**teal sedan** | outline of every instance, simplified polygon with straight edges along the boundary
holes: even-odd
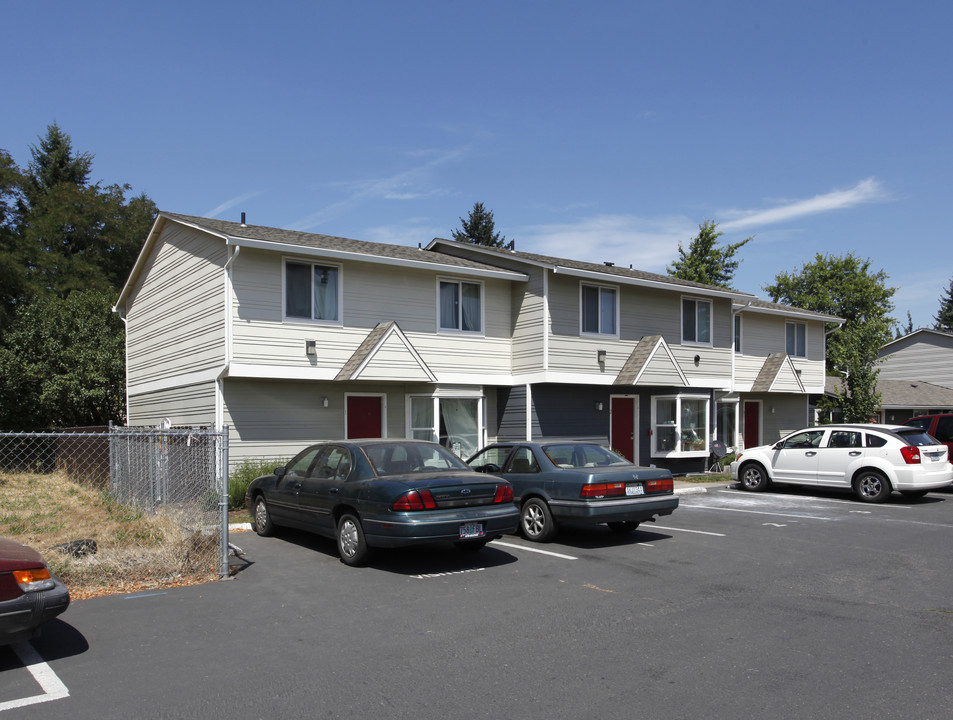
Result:
[[[595,524],[604,523],[615,533],[631,533],[643,522],[670,514],[677,508],[679,501],[674,494],[674,481],[670,470],[636,466],[620,455],[595,443],[575,442],[520,442],[493,444],[481,450],[467,461],[472,469],[504,478],[512,484],[516,502],[520,509],[520,525],[523,535],[531,541],[546,542],[554,537],[561,523],[571,522]]]
[[[447,449],[435,443],[410,440],[368,439],[322,443],[307,448],[285,465],[251,482],[246,494],[246,504],[252,516],[252,527],[260,536],[272,535],[277,527],[293,527],[335,539],[342,562],[352,566],[366,564],[376,548],[390,548],[429,543],[449,543],[466,552],[480,549],[490,540],[516,531],[520,515],[513,501],[513,487],[505,480],[475,472]]]

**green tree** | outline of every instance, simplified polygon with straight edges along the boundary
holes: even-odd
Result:
[[[944,294],[940,299],[940,306],[937,314],[934,318],[935,322],[934,329],[953,332],[953,279],[951,279],[950,284]]]
[[[28,183],[26,187],[26,193],[31,204],[40,196],[63,184],[84,187],[88,184],[93,156],[89,153],[73,154],[71,138],[58,127],[57,123],[47,126],[47,136],[39,138],[40,142],[38,146],[32,144],[31,151],[32,159],[28,168]]]
[[[910,311],[908,309],[906,323],[902,326],[898,324],[895,335],[897,339],[914,332],[914,327]]]
[[[495,226],[493,212],[486,209],[482,202],[476,202],[467,219],[460,218],[462,230],[452,230],[452,236],[455,241],[463,242],[497,248],[504,248],[507,244],[505,238],[495,231]]]
[[[12,315],[17,302],[23,295],[25,288],[25,277],[19,251],[19,238],[17,230],[19,223],[19,214],[23,204],[22,188],[24,180],[22,174],[10,155],[0,148],[0,338]]]
[[[718,238],[724,234],[717,230],[717,222],[706,221],[699,225],[699,234],[691,239],[687,252],[680,241],[678,250],[679,258],[667,267],[667,272],[671,275],[682,279],[721,287],[728,288],[741,261],[733,259],[739,249],[752,240],[753,235],[737,243],[722,245],[718,243]]]
[[[880,397],[877,391],[877,355],[882,345],[892,339],[892,320],[888,317],[894,308],[892,300],[895,289],[886,286],[887,275],[884,271],[872,272],[870,260],[862,260],[852,253],[841,257],[818,254],[797,273],[778,273],[774,284],[763,287],[774,301],[843,318],[846,322],[836,331],[828,335],[826,346],[826,363],[828,375],[844,377],[843,390],[834,400],[847,422],[866,422],[880,406]],[[835,329],[836,325],[830,324],[829,330]]]
[[[123,423],[125,403],[124,382],[124,337],[121,320],[111,310],[113,293],[92,290],[72,292],[67,298],[45,297],[18,307],[13,324],[4,337],[4,343],[0,350],[0,431],[42,430],[64,427],[107,424],[111,420]]]

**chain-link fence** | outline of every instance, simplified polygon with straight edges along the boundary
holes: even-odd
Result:
[[[192,583],[228,574],[228,432],[197,428],[106,427],[73,429],[55,433],[0,433],[0,534],[40,549],[53,570],[64,579],[75,597]]]

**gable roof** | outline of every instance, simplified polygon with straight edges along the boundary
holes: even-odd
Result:
[[[922,340],[926,342],[935,341],[940,341],[948,345],[953,338],[953,333],[941,330],[923,328],[898,338],[883,345],[878,356],[883,356],[891,352],[890,348],[895,345],[905,345],[913,342]]]
[[[526,274],[447,254],[433,252],[417,247],[355,240],[347,238],[231,222],[161,211],[157,217],[115,306],[122,306],[135,280],[141,272],[147,258],[167,222],[173,222],[220,237],[227,246],[250,247],[272,251],[317,256],[342,260],[347,259],[409,267],[425,268],[450,273],[523,282],[529,280]]]
[[[805,389],[798,373],[790,357],[785,353],[774,353],[767,356],[757,377],[751,386],[751,392],[787,392],[804,393]]]
[[[394,367],[402,368],[401,380],[418,380],[428,382],[436,382],[437,378],[401,330],[395,321],[389,321],[377,324],[372,330],[335,377],[335,381],[358,380],[393,380]],[[378,374],[376,370],[378,364],[382,364],[382,371]]]
[[[688,381],[663,337],[659,335],[642,337],[614,381],[613,385],[636,385],[645,379],[645,384],[657,385],[688,386]]]

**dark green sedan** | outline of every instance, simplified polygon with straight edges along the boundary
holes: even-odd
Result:
[[[481,450],[467,461],[474,470],[503,477],[512,484],[521,515],[520,524],[523,535],[531,541],[546,542],[554,537],[560,523],[568,521],[593,524],[605,523],[615,533],[632,533],[643,521],[654,521],[656,517],[671,514],[680,502],[674,494],[674,480],[669,470],[636,466],[620,455],[595,443],[575,442],[521,442],[493,444]]]
[[[475,472],[447,449],[435,443],[410,440],[367,439],[323,443],[308,447],[284,466],[251,482],[246,494],[246,504],[253,517],[253,527],[259,535],[269,536],[279,526],[293,527],[335,539],[342,561],[349,565],[366,564],[374,548],[388,548],[427,543],[451,543],[463,551],[481,549],[489,540],[517,530],[520,514],[513,501],[513,489],[507,481]]]

